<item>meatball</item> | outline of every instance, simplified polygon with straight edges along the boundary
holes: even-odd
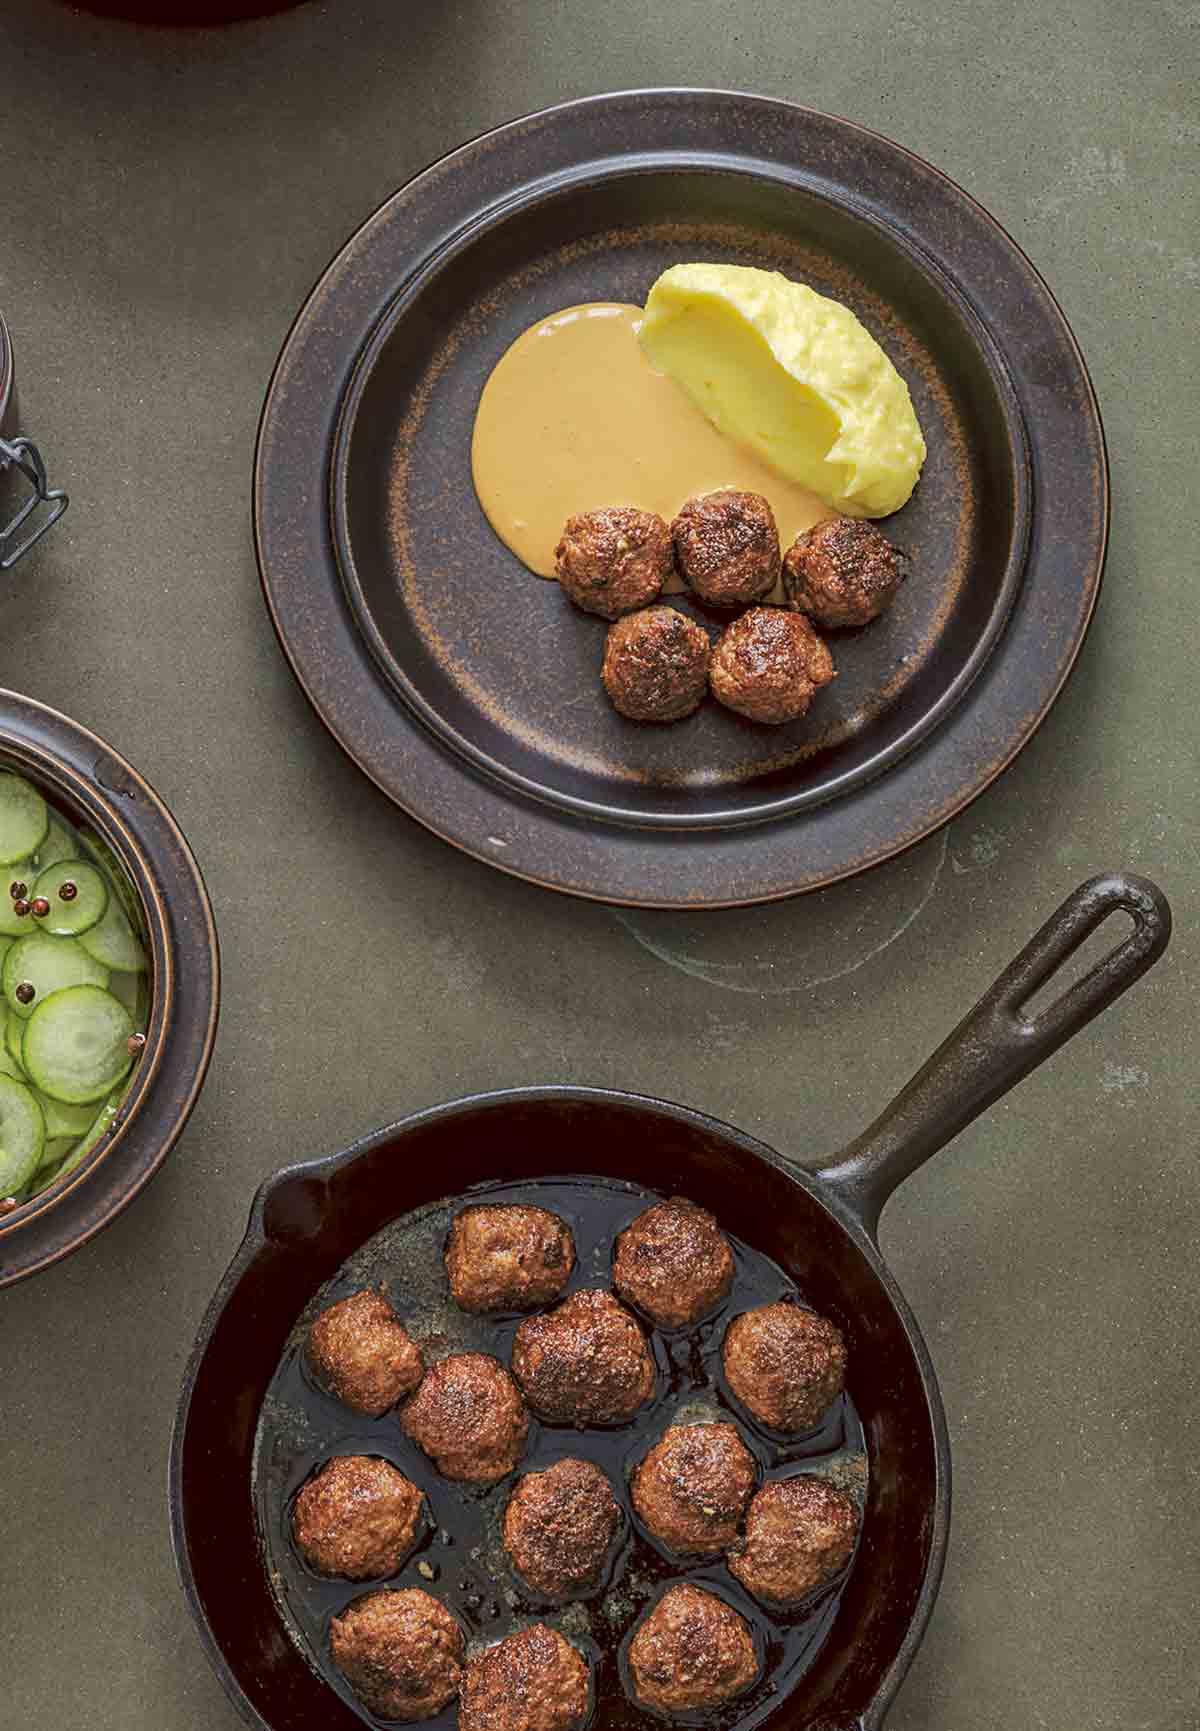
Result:
[[[303,1485],[294,1502],[292,1515],[294,1542],[310,1567],[321,1574],[365,1581],[394,1575],[410,1552],[423,1525],[423,1495],[419,1488],[387,1461],[371,1456],[338,1456],[329,1461]]]
[[[773,607],[756,607],[726,627],[713,650],[710,666],[710,686],[717,701],[757,722],[779,725],[803,717],[818,689],[831,682],[836,672],[828,649],[802,614]]]
[[[504,1544],[518,1573],[535,1591],[555,1598],[593,1585],[598,1580],[621,1515],[607,1477],[596,1465],[580,1459],[566,1458],[545,1470],[522,1476],[506,1509],[503,1525]]]
[[[722,490],[695,497],[684,504],[671,526],[677,564],[689,588],[703,601],[718,607],[745,607],[762,600],[777,583],[781,569],[779,536],[771,506],[763,496],[748,491]]]
[[[613,706],[623,715],[635,721],[667,723],[679,720],[694,712],[707,692],[710,646],[708,635],[700,625],[671,606],[659,605],[629,615],[611,626],[607,635],[601,677]]]
[[[636,1698],[651,1709],[666,1714],[680,1714],[717,1706],[744,1692],[756,1681],[761,1669],[749,1624],[731,1605],[714,1594],[683,1582],[670,1588],[637,1629],[627,1653]]]
[[[756,1462],[733,1425],[722,1422],[672,1426],[636,1469],[631,1490],[633,1505],[648,1530],[671,1550],[684,1556],[717,1553],[735,1540],[757,1479]]]
[[[586,1720],[590,1703],[589,1666],[574,1646],[557,1632],[540,1623],[519,1631],[469,1659],[460,1690],[459,1731],[575,1731]]]
[[[656,601],[673,569],[671,533],[663,519],[655,513],[628,507],[615,507],[575,515],[568,519],[555,552],[557,578],[565,594],[578,608],[611,620]]]
[[[327,1390],[346,1405],[377,1418],[418,1385],[423,1373],[422,1353],[381,1291],[363,1290],[335,1304],[318,1316],[310,1327],[306,1343],[306,1357],[315,1376]]]
[[[792,605],[828,628],[865,625],[890,606],[903,578],[895,549],[874,525],[864,520],[836,517],[824,521],[798,536],[783,561],[784,588]]]
[[[680,1328],[694,1323],[726,1296],[731,1287],[735,1270],[731,1247],[711,1213],[678,1196],[650,1207],[617,1237],[613,1283],[624,1298],[636,1305],[662,1328]]]
[[[767,1484],[754,1496],[747,1514],[745,1544],[729,1560],[729,1568],[746,1589],[758,1599],[781,1606],[794,1606],[812,1591],[840,1573],[852,1555],[859,1524],[858,1510],[852,1498],[826,1479],[812,1475],[801,1475]]]
[[[333,1659],[366,1709],[382,1718],[409,1721],[430,1719],[442,1711],[456,1695],[462,1674],[465,1645],[462,1630],[453,1615],[439,1601],[420,1589],[382,1590],[354,1600],[340,1616],[334,1616],[330,1625],[330,1644]]]
[[[451,1355],[433,1366],[401,1413],[402,1428],[448,1479],[486,1484],[496,1483],[515,1468],[525,1449],[530,1420],[520,1393],[509,1374],[497,1360],[481,1353]]]
[[[796,1303],[778,1302],[740,1315],[729,1325],[723,1345],[723,1369],[734,1395],[764,1424],[782,1432],[797,1433],[812,1428],[843,1387],[846,1357],[843,1335],[833,1323]]]
[[[453,1221],[444,1257],[452,1292],[459,1305],[471,1312],[530,1309],[560,1297],[574,1265],[575,1249],[572,1232],[558,1216],[538,1207],[513,1205],[468,1206]]]
[[[576,1292],[551,1312],[527,1319],[518,1329],[513,1348],[513,1371],[534,1411],[551,1423],[591,1424],[628,1421],[654,1390],[654,1366],[643,1332],[632,1315],[606,1291],[592,1289]]]

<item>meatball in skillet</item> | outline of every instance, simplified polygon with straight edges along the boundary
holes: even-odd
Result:
[[[556,1598],[591,1587],[598,1580],[620,1520],[620,1511],[607,1477],[596,1465],[582,1459],[566,1458],[558,1461],[545,1470],[524,1475],[519,1481],[506,1509],[503,1524],[504,1545],[516,1570],[535,1592]]]
[[[729,1325],[722,1348],[724,1372],[735,1397],[762,1423],[781,1432],[794,1434],[813,1428],[843,1387],[847,1352],[842,1334],[832,1322],[797,1304],[782,1301],[741,1314]]]
[[[399,1415],[403,1430],[432,1459],[445,1478],[490,1485],[514,1470],[525,1450],[530,1418],[519,1391],[509,1374],[496,1359],[478,1352],[450,1356],[431,1367],[414,1396],[406,1404]]]
[[[744,1544],[728,1559],[731,1572],[753,1596],[769,1604],[791,1608],[842,1571],[851,1558],[859,1526],[859,1515],[854,1499],[823,1477],[803,1474],[764,1485],[752,1499],[747,1516]]]
[[[468,1662],[460,1690],[459,1731],[577,1731],[587,1717],[590,1703],[590,1677],[588,1665],[575,1647],[560,1634],[543,1624],[535,1624],[474,1655]]]
[[[710,646],[708,635],[700,625],[675,608],[661,604],[627,615],[610,627],[606,640],[602,670],[602,682],[616,710],[629,719],[642,722],[670,723],[692,714],[707,692]]]
[[[517,1331],[513,1349],[513,1372],[533,1410],[550,1423],[580,1425],[625,1422],[651,1397],[654,1387],[654,1366],[644,1335],[635,1318],[608,1292],[593,1289],[576,1292],[551,1312],[526,1319]]]
[[[556,575],[565,594],[578,608],[611,620],[656,601],[673,569],[672,533],[658,514],[629,507],[614,507],[573,515],[567,522],[556,550]]]
[[[642,1461],[634,1474],[631,1490],[633,1504],[644,1525],[669,1549],[684,1556],[719,1553],[736,1539],[757,1479],[756,1462],[733,1425],[722,1422],[672,1426]]]
[[[423,1372],[422,1353],[381,1291],[364,1290],[334,1304],[314,1319],[306,1341],[306,1359],[319,1382],[346,1406],[377,1418],[418,1385]]]
[[[716,1595],[684,1582],[670,1588],[638,1627],[627,1654],[636,1699],[653,1710],[670,1716],[718,1706],[745,1692],[758,1678],[761,1668],[748,1622],[732,1606]]]
[[[798,536],[783,561],[784,589],[792,605],[827,628],[862,626],[878,616],[892,603],[903,576],[895,548],[875,526],[866,520],[837,517],[824,521]]]
[[[671,525],[676,562],[690,590],[702,601],[717,607],[746,607],[763,599],[777,583],[781,568],[779,535],[771,506],[760,494],[734,490],[719,490],[688,500]]]
[[[454,1218],[445,1252],[445,1262],[453,1297],[462,1308],[474,1313],[531,1309],[560,1297],[576,1261],[572,1232],[558,1216],[541,1208],[522,1205],[476,1205],[464,1209]]]
[[[423,1525],[423,1496],[421,1490],[386,1460],[369,1456],[337,1456],[326,1463],[300,1489],[293,1504],[292,1518],[294,1542],[310,1568],[320,1574],[358,1580],[382,1579],[395,1573],[410,1553]]]
[[[463,1633],[453,1615],[439,1601],[420,1589],[382,1590],[354,1600],[330,1625],[331,1655],[365,1708],[382,1719],[424,1721],[439,1714],[457,1694],[462,1674],[465,1645]]]
[[[710,665],[710,686],[714,696],[725,706],[757,722],[780,725],[804,716],[818,690],[835,678],[835,669],[828,649],[802,614],[775,607],[754,607],[728,626],[713,649]]]
[[[653,1205],[640,1215],[617,1237],[613,1280],[618,1292],[662,1328],[681,1328],[695,1323],[728,1294],[736,1271],[730,1245],[711,1214],[681,1197]]]

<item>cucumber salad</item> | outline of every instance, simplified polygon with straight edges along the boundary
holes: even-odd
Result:
[[[0,770],[0,1208],[10,1211],[77,1166],[109,1129],[128,1088],[131,1070],[145,1042],[150,996],[148,959],[140,934],[141,916],[135,895],[116,857],[100,837],[74,827],[23,776]]]

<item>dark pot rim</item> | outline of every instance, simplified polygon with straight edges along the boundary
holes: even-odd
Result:
[[[912,1355],[924,1400],[934,1466],[934,1488],[929,1511],[929,1547],[919,1590],[907,1626],[855,1731],[881,1731],[883,1720],[923,1640],[939,1592],[947,1555],[952,1495],[952,1474],[948,1425],[936,1372],[918,1321],[867,1226],[853,1206],[817,1171],[806,1170],[748,1132],[695,1108],[650,1095],[575,1084],[528,1084],[479,1092],[420,1108],[332,1153],[282,1167],[262,1182],[252,1201],[245,1233],[206,1307],[184,1373],[175,1415],[168,1458],[168,1510],[172,1549],[182,1590],[203,1648],[228,1700],[255,1731],[272,1731],[271,1723],[250,1699],[209,1622],[192,1565],[183,1489],[184,1455],[192,1404],[201,1369],[227,1304],[260,1255],[272,1245],[271,1211],[277,1193],[294,1183],[316,1182],[321,1187],[383,1146],[433,1124],[522,1103],[607,1105],[664,1116],[691,1130],[721,1138],[745,1156],[777,1171],[816,1202],[860,1252],[897,1318]]]
[[[215,1039],[219,1002],[219,950],[211,906],[200,870],[175,820],[149,783],[101,738],[59,712],[20,694],[0,689],[0,756],[60,799],[68,812],[91,825],[120,858],[138,895],[144,915],[153,964],[153,991],[147,1039],[132,1085],[110,1131],[70,1175],[0,1220],[0,1287],[33,1274],[82,1246],[121,1212],[158,1171],[180,1135],[204,1083]]]

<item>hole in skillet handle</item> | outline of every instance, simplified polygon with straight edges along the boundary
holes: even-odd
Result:
[[[1155,884],[1131,874],[1115,873],[1091,878],[1072,893],[876,1121],[817,1175],[838,1194],[873,1237],[885,1202],[902,1181],[1131,986],[1161,956],[1169,940],[1172,922],[1169,903]],[[1064,967],[1095,931],[1118,911],[1128,915],[1134,929],[1063,991],[1059,977]],[[1059,991],[1048,1004],[1040,1004],[1048,988]]]
[[[19,437],[12,440],[0,439],[0,475],[11,467],[23,476],[32,491],[10,520],[0,527],[0,571],[9,571],[39,541],[64,513],[70,501],[64,489],[50,487],[44,462],[36,446],[27,438]],[[32,518],[32,523],[24,537],[14,543],[14,539]],[[36,518],[39,507],[46,507]]]

